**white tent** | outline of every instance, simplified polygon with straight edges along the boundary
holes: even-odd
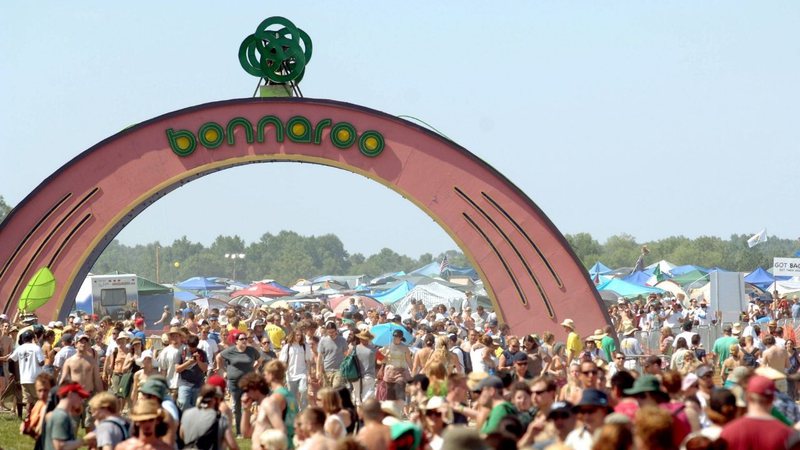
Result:
[[[771,292],[777,290],[780,295],[784,295],[794,293],[800,291],[800,281],[796,277],[789,280],[785,280],[777,281],[768,287],[766,291]]]
[[[665,260],[661,260],[646,267],[646,269],[654,269],[657,265],[660,269],[661,273],[666,274],[671,274],[671,270],[677,266]]]
[[[399,314],[404,317],[410,315],[411,299],[421,300],[428,310],[443,303],[448,309],[452,306],[460,311],[461,304],[466,297],[464,293],[457,290],[435,282],[416,286],[402,299],[393,304],[391,308],[394,312]]]

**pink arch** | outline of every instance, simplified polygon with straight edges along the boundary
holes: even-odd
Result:
[[[584,334],[610,322],[601,301],[585,271],[558,230],[543,212],[521,191],[498,172],[460,146],[418,126],[380,112],[345,103],[310,99],[239,99],[201,105],[157,117],[112,136],[73,159],[38,186],[0,226],[0,296],[7,301],[2,310],[14,314],[21,291],[38,267],[50,267],[57,279],[56,297],[37,312],[43,321],[66,316],[82,280],[103,249],[125,225],[150,204],[185,183],[215,171],[253,162],[300,161],[330,166],[364,175],[394,190],[421,208],[446,230],[475,265],[502,320],[517,334],[548,330],[561,334],[560,321],[570,317]],[[194,152],[180,157],[173,148],[190,141],[180,139],[180,130],[187,130],[197,142]],[[336,146],[330,130],[345,131],[338,137],[347,138],[347,130],[355,130],[354,143],[346,150]],[[266,123],[263,143],[258,140],[258,122]],[[207,131],[205,145],[199,140],[200,129]],[[247,122],[252,125],[254,135],[249,143]],[[277,130],[284,124],[282,141]]]

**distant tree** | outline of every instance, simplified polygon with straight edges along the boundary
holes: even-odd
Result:
[[[601,256],[603,252],[603,247],[588,233],[583,232],[572,235],[568,234],[564,236],[578,257],[583,263],[586,268],[591,267],[596,261],[602,261]]]
[[[641,251],[641,245],[636,242],[634,237],[628,234],[623,234],[611,236],[606,241],[604,245],[603,262],[611,268],[620,267],[633,267]],[[648,264],[652,262],[652,258],[647,258],[646,263]]]
[[[2,222],[11,210],[12,208],[11,206],[7,204],[3,197],[3,196],[0,195],[0,222]]]

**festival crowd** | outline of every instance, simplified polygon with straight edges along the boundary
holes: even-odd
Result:
[[[553,333],[515,335],[469,293],[460,307],[427,306],[416,300],[406,315],[368,308],[353,297],[342,314],[335,314],[323,303],[282,309],[254,308],[199,309],[183,304],[174,313],[168,306],[157,320],[133,312],[120,320],[83,313],[71,313],[66,323],[39,324],[35,316],[23,316],[17,321],[0,315],[0,389],[3,405],[10,396],[22,421],[20,441],[0,443],[4,449],[239,449],[237,438],[249,440],[253,449],[406,449],[410,450],[493,449],[800,449],[800,409],[796,403],[799,362],[793,330],[777,324],[796,303],[777,296],[771,305],[749,309],[741,322],[722,325],[722,337],[705,343],[696,327],[716,326],[717,318],[702,301],[660,295],[616,305],[610,312],[613,324],[582,337],[570,318],[561,322],[567,342],[557,342]],[[660,332],[658,349],[644,346],[639,337],[643,329]],[[163,335],[147,337],[144,329],[164,326]]]

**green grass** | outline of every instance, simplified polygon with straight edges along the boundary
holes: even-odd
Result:
[[[34,442],[30,437],[19,434],[19,427],[20,421],[15,415],[8,413],[2,413],[0,416],[0,450],[29,450],[33,448]],[[249,439],[245,440],[241,439],[237,441],[241,450],[251,450],[251,443]],[[83,434],[81,429],[81,435]]]

